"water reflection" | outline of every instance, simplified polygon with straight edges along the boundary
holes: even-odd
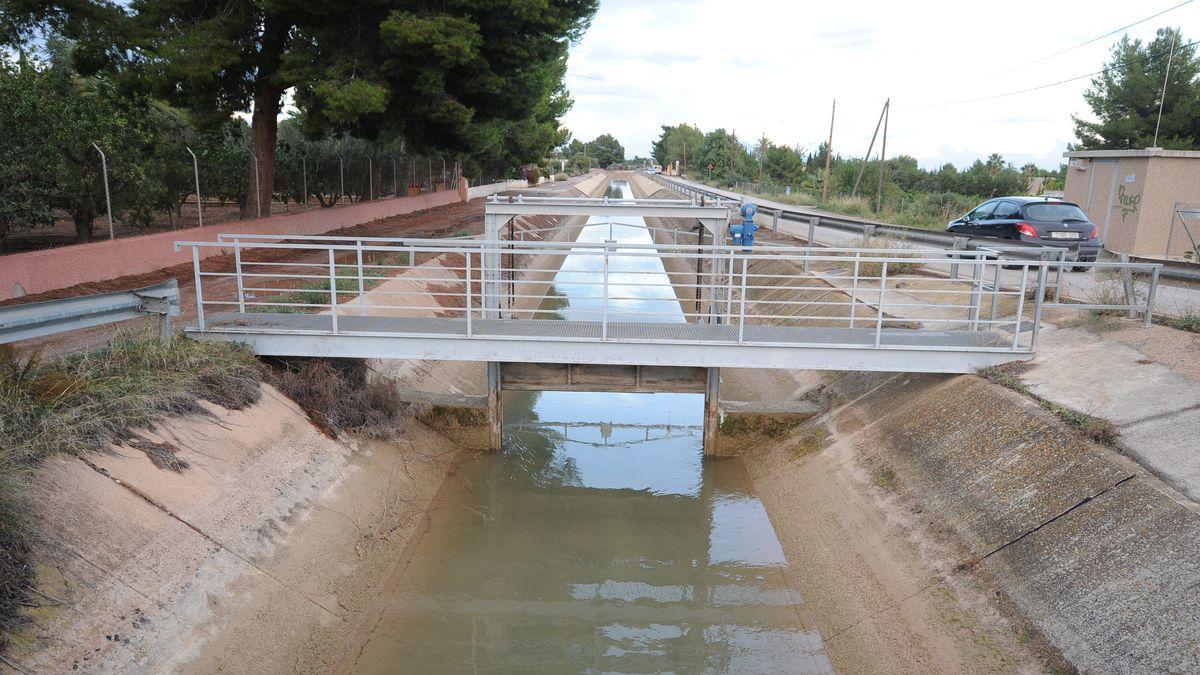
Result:
[[[605,394],[570,392],[504,392],[505,433],[502,453],[480,456],[466,464],[445,492],[445,499],[351,667],[354,672],[669,672],[830,672],[820,638],[800,610],[800,601],[783,575],[784,556],[761,503],[747,491],[740,465],[734,460],[702,462],[702,396],[693,394]],[[578,267],[562,269],[549,302],[570,319],[595,311],[590,288],[578,283],[596,268],[582,257]],[[665,320],[682,320],[678,304],[669,290],[643,289],[637,300],[610,304],[610,313],[654,310]],[[612,224],[612,236],[620,241],[651,241],[641,222]],[[585,227],[580,239],[597,242],[610,236],[608,222]]]

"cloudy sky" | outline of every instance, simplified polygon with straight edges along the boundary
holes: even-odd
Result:
[[[567,83],[576,102],[564,123],[584,141],[607,131],[620,138],[629,156],[648,154],[662,124],[691,123],[706,131],[719,127],[733,129],[746,141],[765,133],[773,142],[815,148],[828,132],[831,101],[837,97],[834,151],[857,156],[866,150],[884,99],[892,97],[887,155],[910,154],[929,167],[950,161],[960,165],[997,151],[1017,165],[1031,160],[1045,167],[1056,167],[1073,136],[1071,114],[1087,115],[1082,96],[1089,78],[1028,93],[969,103],[956,102],[1012,92],[1099,71],[1119,34],[1030,65],[1024,65],[1181,4],[1181,0],[1003,0],[962,0],[797,2],[761,0],[601,0],[600,10],[584,39],[571,50]],[[1151,39],[1157,26],[1177,26],[1188,40],[1200,38],[1200,2],[1191,2],[1127,30],[1132,36]]]

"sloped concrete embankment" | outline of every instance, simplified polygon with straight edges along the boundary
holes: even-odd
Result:
[[[410,543],[422,532],[425,514],[460,452],[458,447],[418,421],[410,422],[403,439],[393,442],[334,439],[319,432],[298,407],[267,385],[260,403],[238,412],[208,405],[211,415],[174,418],[146,436],[173,444],[190,466],[179,474],[156,468],[145,453],[116,446],[111,454],[51,458],[36,474],[31,489],[40,508],[36,525],[47,543],[40,555],[37,596],[45,599],[24,631],[15,637],[7,659],[32,672],[144,672],[189,671],[278,672],[331,670],[348,640],[347,634]]]
[[[785,545],[804,533],[804,523],[784,516],[790,507],[781,500],[807,472],[829,468],[828,457],[837,457],[838,465],[859,467],[869,482],[905,504],[916,528],[949,543],[952,559],[945,562],[943,579],[930,585],[953,587],[953,576],[973,575],[994,589],[1007,613],[1072,667],[1089,672],[1190,672],[1200,668],[1200,542],[1200,509],[1135,463],[1080,436],[1029,399],[974,376],[896,376],[845,374],[828,378],[828,390],[842,404],[825,419],[833,433],[831,446],[813,455],[795,448],[751,455],[747,462]],[[842,630],[840,642],[885,640],[894,629],[868,620],[832,619],[854,629],[822,626],[823,635]],[[800,588],[811,603],[821,604],[830,589]],[[892,600],[911,602],[912,595]]]

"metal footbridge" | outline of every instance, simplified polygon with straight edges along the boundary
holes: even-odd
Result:
[[[1061,262],[998,259],[990,252],[956,251],[954,276],[927,274],[924,268],[951,260],[943,249],[763,247],[744,249],[725,244],[731,213],[728,205],[681,200],[525,199],[493,200],[486,206],[484,238],[475,240],[224,235],[216,242],[179,242],[193,251],[198,321],[185,330],[195,338],[247,342],[258,354],[626,366],[721,367],[962,373],[1032,355],[1044,307],[1059,304],[1052,290]],[[524,214],[656,217],[685,229],[701,223],[716,244],[654,243],[515,241],[500,238],[505,222]],[[555,284],[587,289],[585,308],[562,315],[553,300]],[[1019,284],[1000,284],[1001,266],[1018,275]],[[229,254],[218,261],[201,252],[214,246]]]

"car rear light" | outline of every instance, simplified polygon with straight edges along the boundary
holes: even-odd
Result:
[[[1100,238],[1100,232],[1097,225],[1093,224],[1091,231],[1089,235],[1089,239],[1096,239]]]
[[[1016,228],[1019,234],[1034,237],[1036,238],[1040,236],[1035,228],[1031,224],[1024,222],[1016,222]]]

